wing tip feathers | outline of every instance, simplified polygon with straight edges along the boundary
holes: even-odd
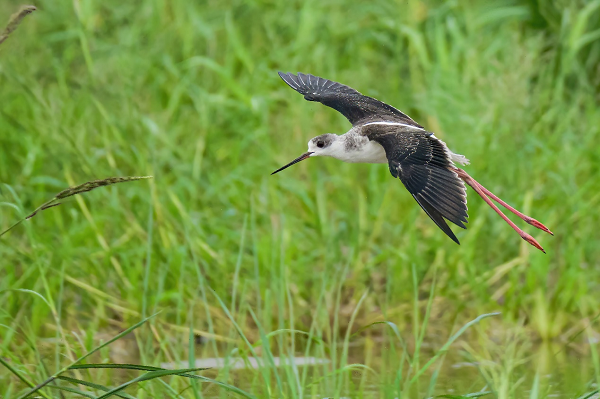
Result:
[[[438,211],[424,198],[413,194],[412,195],[417,202],[434,223],[451,239],[457,244],[460,245],[460,243],[458,239],[446,222],[442,214]]]

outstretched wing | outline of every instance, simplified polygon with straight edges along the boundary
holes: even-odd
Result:
[[[398,126],[371,125],[363,127],[363,134],[382,145],[385,149],[390,171],[393,176],[399,178],[421,207],[443,232],[458,244],[458,240],[444,219],[446,219],[462,228],[467,228],[464,224],[467,220],[466,189],[464,183],[452,169],[453,163],[450,157],[450,153],[445,144],[431,133]]]
[[[278,72],[280,77],[292,88],[302,94],[306,100],[319,102],[336,110],[341,113],[354,125],[359,125],[370,122],[377,121],[390,121],[397,122],[421,128],[423,128],[408,116],[395,108],[391,106],[373,98],[365,96],[348,86],[322,78],[307,74],[299,73],[295,75],[291,73],[286,73]]]

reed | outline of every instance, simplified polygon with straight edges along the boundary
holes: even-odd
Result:
[[[18,221],[0,233],[0,237],[1,237],[24,221],[32,218],[42,211],[62,204],[61,200],[80,194],[91,191],[97,188],[126,182],[130,182],[139,180],[152,178],[152,176],[143,176],[139,177],[111,177],[104,179],[90,181],[61,191],[48,201],[47,201],[38,207],[31,213]]]
[[[11,16],[7,25],[3,32],[0,35],[0,44],[2,44],[17,28],[23,19],[32,12],[36,11],[36,7],[32,6],[22,6],[19,11],[18,11]]]

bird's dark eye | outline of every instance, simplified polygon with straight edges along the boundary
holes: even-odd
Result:
[[[325,144],[324,141],[320,141],[322,140],[318,141],[317,142],[317,147],[319,148],[323,148]]]

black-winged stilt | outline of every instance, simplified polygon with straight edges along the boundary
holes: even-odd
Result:
[[[328,133],[315,137],[308,142],[308,151],[271,174],[277,173],[305,159],[315,156],[327,156],[351,163],[388,163],[392,176],[399,178],[421,207],[443,232],[459,245],[458,240],[444,219],[466,229],[464,224],[467,220],[466,190],[465,183],[472,187],[523,239],[545,253],[540,244],[530,235],[515,225],[491,200],[491,198],[528,223],[552,235],[551,231],[538,221],[514,209],[481,185],[463,170],[454,166],[454,162],[464,165],[469,163],[468,159],[449,150],[446,144],[402,112],[391,106],[373,98],[368,97],[345,85],[308,74],[279,73],[280,77],[291,87],[303,95],[306,100],[319,102],[342,113],[354,125],[347,133],[340,135]]]

